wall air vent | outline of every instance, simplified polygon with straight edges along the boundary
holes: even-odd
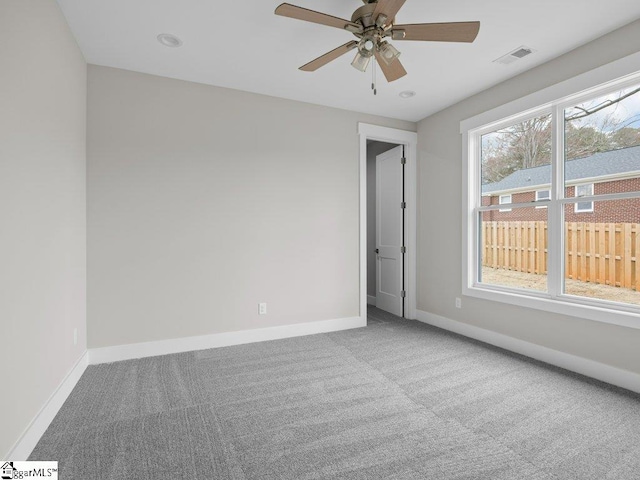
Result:
[[[495,63],[506,65],[510,64],[516,61],[533,53],[535,50],[525,46],[521,46],[503,56],[493,61]]]

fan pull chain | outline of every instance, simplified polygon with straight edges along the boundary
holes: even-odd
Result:
[[[372,70],[372,83],[371,87],[374,95],[377,95],[376,80],[376,63],[374,60]]]

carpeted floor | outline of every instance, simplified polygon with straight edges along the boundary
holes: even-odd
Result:
[[[402,320],[376,309],[369,310],[369,327],[348,331],[107,364],[89,367],[29,459],[60,461],[61,479],[121,479],[152,480],[164,478],[212,479],[477,479],[500,480],[539,479],[570,480],[574,479],[615,480],[640,479],[640,396],[594,381],[413,321]]]

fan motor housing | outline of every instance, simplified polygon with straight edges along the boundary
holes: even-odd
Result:
[[[373,19],[373,13],[376,7],[376,3],[369,3],[355,10],[352,16],[351,21],[354,23],[361,23],[365,28],[375,26],[375,19]]]

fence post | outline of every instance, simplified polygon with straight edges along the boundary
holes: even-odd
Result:
[[[608,223],[608,240],[609,238],[608,252],[609,266],[608,279],[607,283],[612,286],[616,286],[616,269],[616,226],[612,223]]]
[[[623,230],[621,231],[624,247],[623,251],[624,259],[623,257],[624,279],[624,287],[631,288],[632,286],[631,277],[632,279],[631,259],[632,255],[631,254],[632,251],[631,226],[630,222],[622,224]]]

